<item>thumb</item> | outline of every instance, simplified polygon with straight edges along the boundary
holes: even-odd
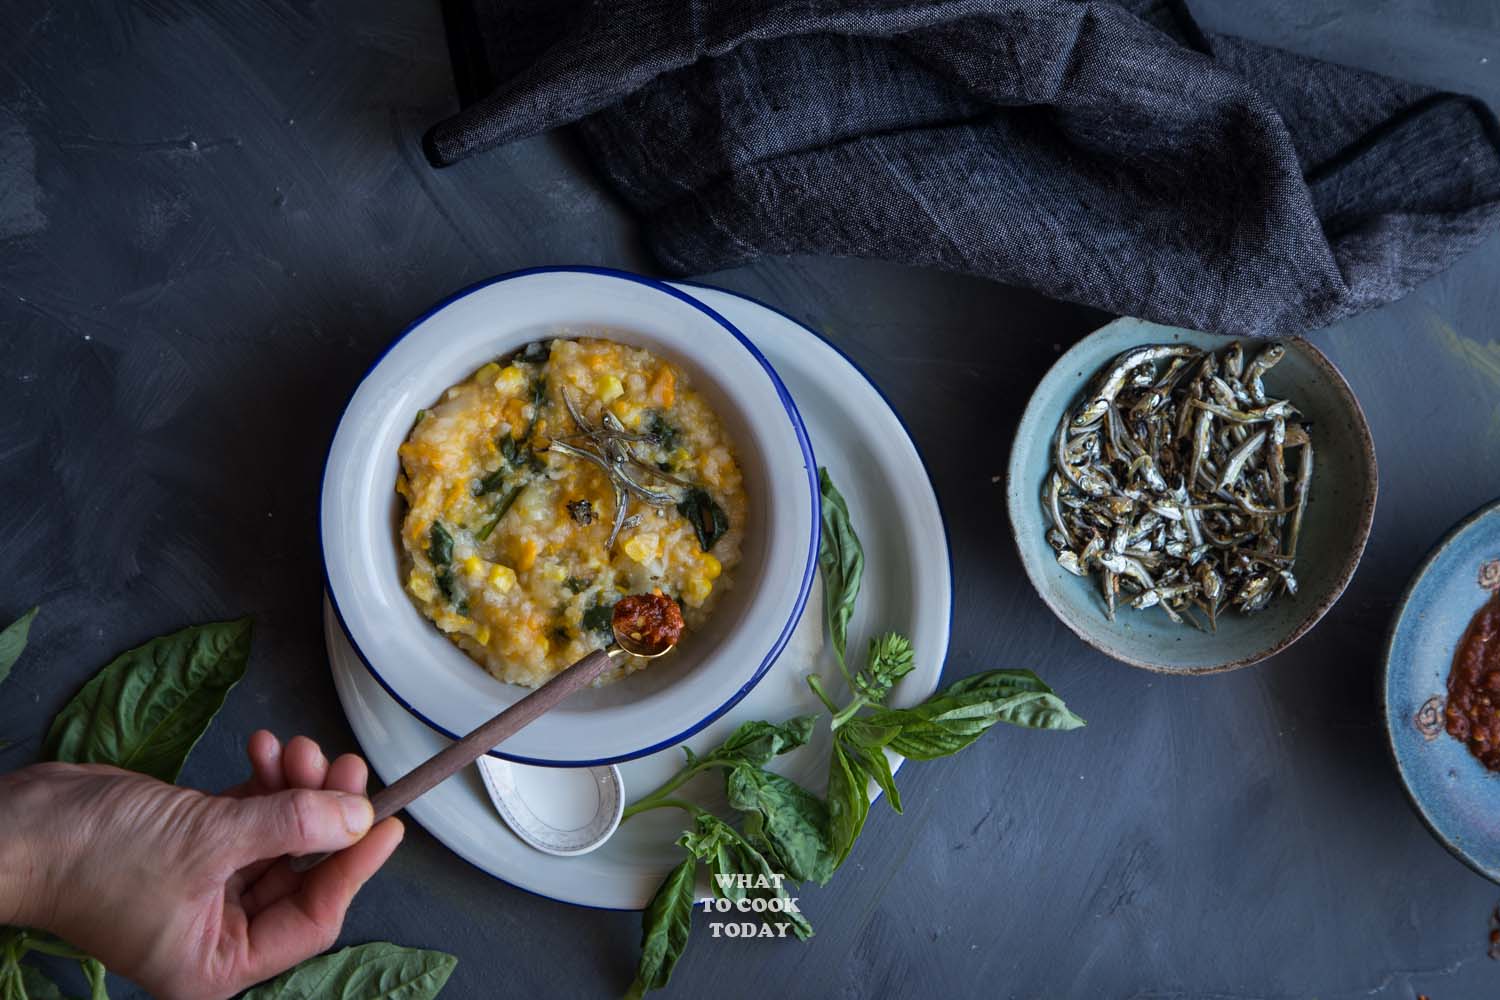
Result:
[[[359,841],[370,830],[374,812],[368,798],[358,794],[307,789],[293,789],[272,794],[225,801],[233,828],[230,836],[242,862],[292,855],[338,851]]]

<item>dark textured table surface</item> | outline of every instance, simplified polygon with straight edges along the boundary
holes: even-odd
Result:
[[[183,624],[250,613],[257,621],[251,670],[190,762],[184,781],[213,788],[239,779],[242,741],[257,726],[310,734],[335,751],[356,749],[330,681],[321,636],[315,508],[323,452],[346,395],[384,343],[434,299],[486,275],[538,263],[598,263],[648,270],[630,221],[594,181],[564,136],[539,137],[436,174],[419,158],[419,132],[455,103],[437,4],[364,0],[40,3],[11,0],[0,18],[0,620],[41,603],[31,648],[0,695],[1,770],[30,762],[49,719],[86,677],[121,649]],[[1377,444],[1383,484],[1370,547],[1349,590],[1324,623],[1288,652],[1256,668],[1205,679],[1165,679],[1116,664],[1083,646],[1048,613],[1019,570],[996,481],[1027,393],[1059,351],[1107,317],[985,282],[867,262],[779,259],[705,279],[765,299],[829,334],[886,389],[926,455],[953,534],[957,589],[950,672],[1023,665],[1039,669],[1092,725],[1066,738],[999,731],[960,758],[901,772],[907,815],[876,809],[850,869],[803,901],[819,932],[811,943],[696,939],[673,980],[675,995],[853,996],[1475,997],[1500,995],[1500,967],[1484,957],[1489,915],[1500,893],[1434,843],[1407,806],[1385,750],[1375,689],[1384,630],[1407,576],[1449,524],[1500,492],[1499,242],[1494,239],[1404,301],[1315,335],[1363,399]],[[639,936],[637,916],[572,908],[511,889],[470,867],[415,828],[395,859],[354,905],[344,938],[437,946],[460,956],[449,996],[608,996],[630,981]],[[1207,26],[1500,101],[1500,8],[1486,0],[1257,0],[1193,4]]]

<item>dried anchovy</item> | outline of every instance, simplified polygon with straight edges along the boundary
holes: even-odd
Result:
[[[615,508],[611,531],[606,544],[606,551],[612,551],[621,531],[639,523],[639,516],[628,516],[629,495],[653,507],[663,509],[676,506],[680,499],[672,494],[650,488],[627,472],[627,467],[646,473],[659,480],[685,487],[690,485],[640,460],[631,448],[632,443],[657,443],[654,435],[629,433],[612,413],[606,410],[598,427],[587,419],[575,403],[568,389],[564,386],[560,392],[566,408],[579,432],[568,440],[552,439],[549,451],[585,460],[599,467],[610,481],[614,494]]]
[[[1266,607],[1277,593],[1296,594],[1297,581],[1292,571],[1313,475],[1313,444],[1292,402],[1268,397],[1263,379],[1287,353],[1281,345],[1269,345],[1249,359],[1238,342],[1217,354],[1184,345],[1147,345],[1123,353],[1097,375],[1079,406],[1060,421],[1053,444],[1052,469],[1043,484],[1041,498],[1047,522],[1047,540],[1064,570],[1084,578],[1098,573],[1105,612],[1112,621],[1121,601],[1136,609],[1159,607],[1172,621],[1204,629],[1193,609],[1202,613],[1212,631],[1226,605],[1248,614]]]

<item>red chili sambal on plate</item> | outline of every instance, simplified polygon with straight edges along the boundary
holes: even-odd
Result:
[[[1464,633],[1454,658],[1448,682],[1449,695],[1445,710],[1445,726],[1449,734],[1467,745],[1471,753],[1488,769],[1500,771],[1500,590],[1477,613]]]

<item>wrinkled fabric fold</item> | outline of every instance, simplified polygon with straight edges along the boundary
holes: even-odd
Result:
[[[1223,36],[1205,36],[1178,5],[1157,2],[781,0],[447,0],[450,48],[468,104],[423,139],[428,158],[439,166],[552,129],[572,124],[597,171],[640,216],[646,242],[665,270],[682,275],[717,270],[768,255],[819,254],[887,259],[980,275],[1110,311],[1235,335],[1297,335],[1399,297],[1487,236],[1500,214],[1500,149],[1494,115],[1478,102]]]

